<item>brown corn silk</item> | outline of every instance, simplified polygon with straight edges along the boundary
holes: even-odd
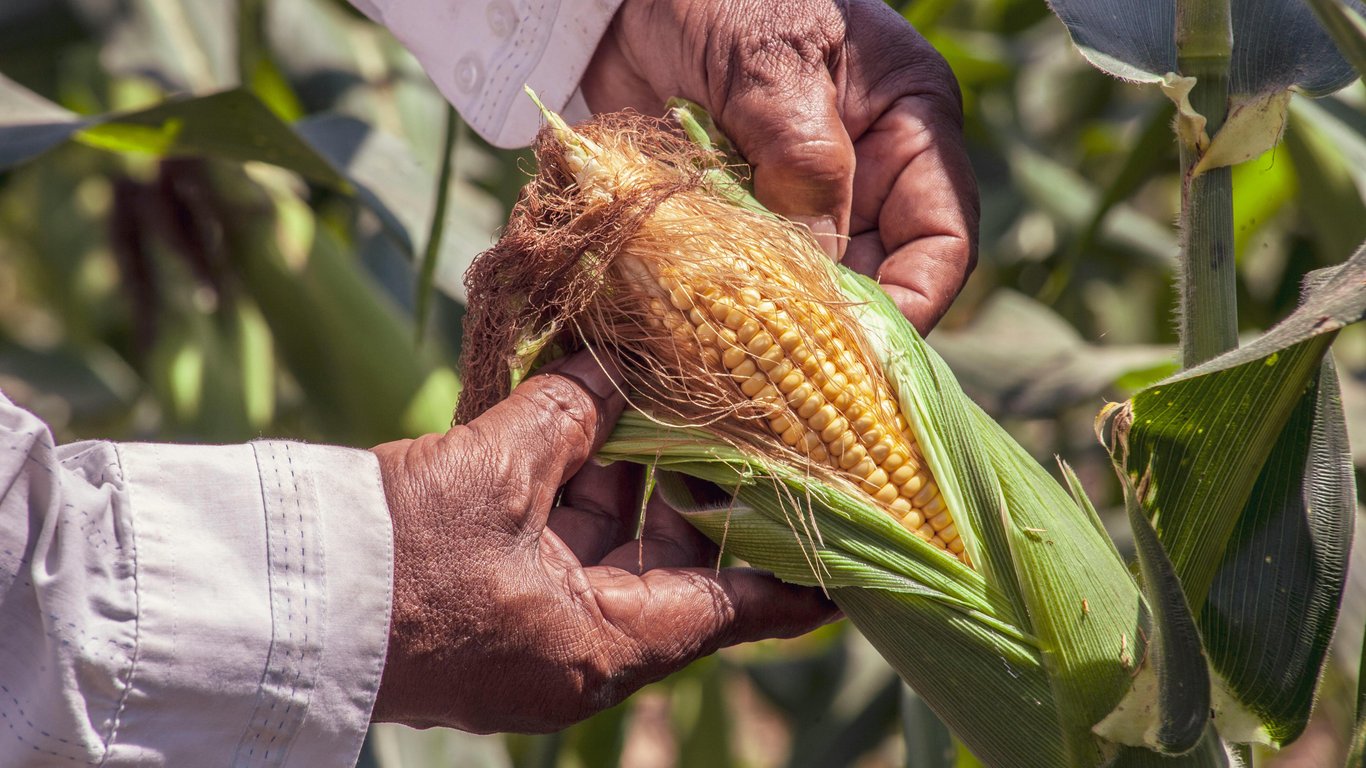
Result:
[[[661,423],[704,427],[733,446],[797,465],[826,481],[853,486],[911,531],[962,560],[965,549],[915,436],[808,230],[771,214],[739,205],[717,186],[730,182],[719,158],[674,133],[661,120],[619,113],[576,126],[570,142],[553,127],[542,128],[534,147],[540,168],[520,199],[499,242],[476,261],[466,279],[469,295],[462,360],[465,382],[456,421],[466,422],[509,394],[509,366],[520,366],[525,340],[553,334],[558,345],[611,350],[623,364],[633,405]]]

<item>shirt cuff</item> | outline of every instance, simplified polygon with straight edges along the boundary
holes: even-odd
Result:
[[[504,149],[529,145],[540,125],[540,113],[521,88],[531,86],[545,104],[573,122],[590,116],[578,85],[621,0],[487,0],[483,3],[455,0],[351,0],[365,14],[385,25],[414,55],[442,94],[455,106],[467,124],[489,142]]]
[[[140,764],[150,757],[166,764],[193,765],[205,755],[232,755],[231,765],[350,765],[356,762],[380,682],[387,644],[393,556],[390,522],[376,459],[369,452],[288,442],[264,441],[238,446],[119,445],[135,532],[138,621],[137,655],[117,739],[111,746],[107,765]],[[167,731],[185,734],[178,747],[168,747]]]

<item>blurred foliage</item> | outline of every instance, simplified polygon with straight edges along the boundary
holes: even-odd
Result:
[[[447,107],[410,56],[385,32],[335,0],[61,0],[5,0],[0,18],[0,390],[50,423],[60,440],[91,438],[224,442],[274,435],[360,446],[446,427],[455,395],[464,266],[491,241],[529,168],[527,153],[494,151],[467,130],[447,131]],[[957,304],[931,339],[976,398],[1042,460],[1067,456],[1123,543],[1122,496],[1090,426],[1097,409],[1175,370],[1171,272],[1176,251],[1177,161],[1169,103],[1154,91],[1122,85],[1086,65],[1041,0],[915,0],[894,3],[946,57],[963,86],[967,135],[982,191],[981,260]],[[799,640],[733,649],[700,663],[578,727],[550,736],[484,737],[377,727],[362,764],[504,766],[929,766],[974,764],[856,634],[836,625]],[[1290,313],[1305,272],[1340,262],[1366,235],[1366,91],[1359,82],[1323,101],[1295,97],[1283,145],[1234,169],[1240,325],[1250,335]],[[1344,750],[1366,594],[1359,574],[1349,587],[1338,651],[1308,735],[1276,760],[1281,764],[1328,765]],[[1335,346],[1360,489],[1366,483],[1366,326],[1346,329]],[[423,341],[414,322],[420,258],[432,253],[435,294]],[[166,107],[168,97],[216,94],[207,98]]]

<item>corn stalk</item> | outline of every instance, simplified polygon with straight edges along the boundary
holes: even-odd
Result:
[[[1199,172],[1196,167],[1224,122],[1228,111],[1230,64],[1233,47],[1230,0],[1176,0],[1176,43],[1179,74],[1195,80],[1178,120],[1178,138],[1182,174],[1180,335],[1183,367],[1189,368],[1237,346],[1236,271],[1234,247],[1231,168],[1226,166]]]

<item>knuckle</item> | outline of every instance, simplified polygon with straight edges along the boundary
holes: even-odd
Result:
[[[536,386],[514,391],[513,396],[522,398],[527,402],[531,416],[528,434],[536,435],[549,428],[555,430],[557,436],[563,437],[592,439],[591,428],[598,420],[598,408],[592,397],[579,385],[568,378],[552,374],[538,377]]]
[[[736,30],[735,39],[728,49],[729,69],[734,88],[789,88],[830,67],[842,52],[846,35],[846,21],[840,5],[823,0],[807,0],[796,5],[759,2],[735,5],[730,13],[729,27]]]
[[[854,156],[848,145],[838,137],[825,134],[814,134],[797,127],[789,127],[778,131],[756,159],[756,163],[766,165],[768,170],[780,170],[785,177],[801,180],[802,186],[817,188],[842,185],[850,182],[854,171]]]

